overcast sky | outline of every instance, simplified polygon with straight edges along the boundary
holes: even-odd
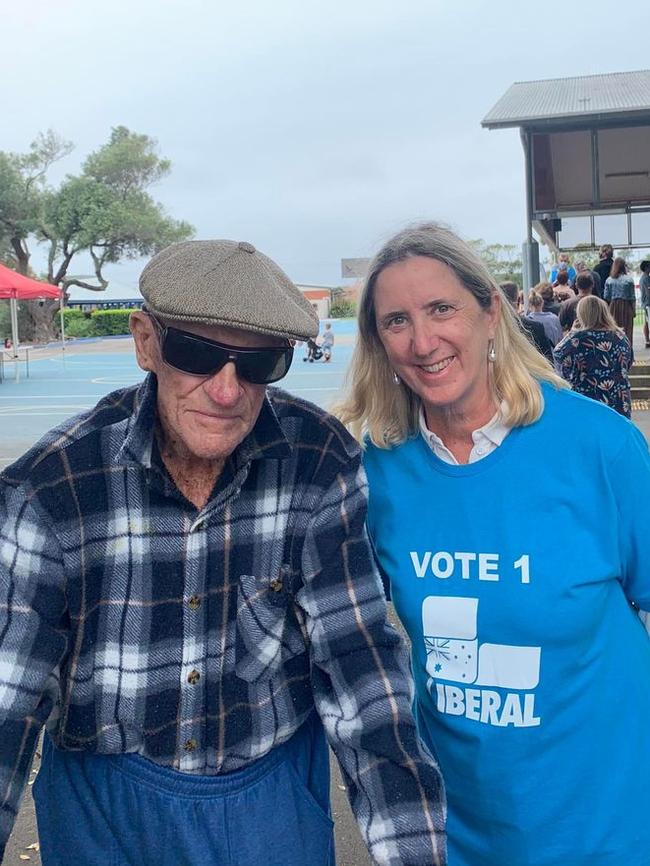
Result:
[[[123,124],[158,140],[160,154],[173,160],[172,174],[151,191],[171,215],[194,223],[198,238],[221,237],[249,240],[277,261],[296,282],[340,284],[340,258],[371,255],[388,235],[406,223],[421,218],[443,219],[466,237],[520,245],[525,233],[523,158],[518,130],[484,131],[479,122],[512,82],[650,68],[648,0],[531,3],[472,0],[328,0],[249,0],[240,4],[218,0],[24,0],[1,3],[3,90],[0,150],[24,151],[39,131],[51,128],[77,144],[74,153],[57,168],[58,175],[77,171],[84,157],[107,140],[111,127]],[[113,268],[113,278],[124,286],[135,285],[143,262]]]

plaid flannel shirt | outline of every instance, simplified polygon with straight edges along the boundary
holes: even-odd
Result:
[[[256,426],[229,459],[207,505],[200,512],[180,494],[165,469],[156,446],[156,379],[150,375],[141,386],[111,393],[93,409],[56,428],[0,476],[0,842],[4,848],[17,811],[40,728],[45,722],[58,748],[108,754],[136,752],[161,765],[196,774],[224,773],[245,767],[290,737],[316,706],[340,764],[359,827],[375,862],[389,866],[445,864],[445,799],[440,774],[433,760],[421,751],[410,709],[411,686],[404,646],[386,619],[385,601],[365,532],[366,486],[358,447],[334,418],[277,388],[269,388]]]

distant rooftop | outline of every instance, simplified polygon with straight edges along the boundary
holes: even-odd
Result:
[[[637,71],[514,83],[488,113],[482,121],[482,126],[491,129],[524,126],[544,126],[574,120],[582,122],[592,118],[625,120],[640,119],[645,115],[650,123],[650,70]]]

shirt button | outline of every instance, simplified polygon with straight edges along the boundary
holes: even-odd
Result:
[[[270,582],[270,587],[273,592],[280,592],[283,587],[283,582],[281,578],[273,578]]]
[[[196,740],[192,738],[187,740],[183,746],[184,750],[188,752],[192,752],[196,750],[198,746],[198,744]]]
[[[187,675],[187,680],[189,684],[194,685],[198,683],[200,679],[200,673],[194,669]]]
[[[188,601],[188,605],[191,610],[197,610],[201,604],[201,600],[199,596],[195,594],[190,597]]]

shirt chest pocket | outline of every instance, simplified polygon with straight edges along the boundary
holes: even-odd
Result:
[[[289,659],[307,651],[293,595],[290,569],[283,567],[276,575],[263,577],[241,575],[238,585],[235,647],[236,646],[235,674],[249,683],[274,676]]]

